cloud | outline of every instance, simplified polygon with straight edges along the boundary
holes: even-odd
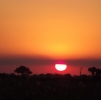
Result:
[[[55,64],[58,60],[55,60],[43,57],[37,57],[33,58],[23,57],[24,58],[20,57],[3,57],[5,58],[0,58],[0,66],[8,66],[6,65],[10,66],[14,65],[12,66],[17,65],[18,66],[23,65],[36,66],[47,65],[47,66],[51,64]],[[101,59],[80,59],[76,60],[72,59],[70,60],[65,60],[66,64],[72,66],[85,66],[85,67],[87,66],[92,67],[90,66],[94,66],[98,67],[96,66],[100,67],[101,65]]]

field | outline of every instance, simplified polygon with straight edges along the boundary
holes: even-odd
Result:
[[[78,76],[72,76],[69,74],[64,75],[54,74],[44,74],[27,76],[23,76],[11,74],[0,74],[0,100],[101,100],[101,82],[100,78],[93,77],[84,75]]]

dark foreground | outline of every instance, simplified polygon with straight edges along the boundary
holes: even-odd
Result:
[[[78,76],[72,77],[69,75],[63,75],[65,76],[59,75],[49,75],[51,74],[43,75],[36,75],[24,77],[12,75],[1,74],[3,75],[0,75],[0,100],[101,100],[101,83],[100,78],[93,78],[89,76]]]

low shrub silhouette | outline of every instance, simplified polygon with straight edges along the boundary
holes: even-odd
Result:
[[[71,76],[69,73],[67,74],[62,75],[58,74],[49,74],[51,73],[43,74],[38,74],[40,75],[33,74],[29,76],[24,76],[27,77],[23,79],[22,77],[22,73],[19,74],[21,75],[16,75],[13,73],[10,74],[2,73],[0,75],[0,100],[63,100],[61,99],[66,100],[101,100],[101,80],[98,81],[94,80],[93,81],[91,76],[84,75],[76,76]],[[25,74],[24,72],[23,74]],[[99,78],[101,79],[101,77]]]

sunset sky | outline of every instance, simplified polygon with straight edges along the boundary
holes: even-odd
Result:
[[[86,66],[85,62],[90,66],[92,66],[91,62],[97,63],[94,65],[101,66],[101,0],[0,0],[0,66],[11,65],[17,65],[22,64],[29,65],[33,66],[32,62],[37,60],[39,64],[40,62],[45,64],[45,61],[51,63],[50,59],[53,60],[59,60],[57,59],[65,60],[69,62],[73,65],[78,64],[79,67],[79,61]],[[28,63],[25,62],[28,61]],[[0,68],[2,70],[3,66],[2,68]],[[39,58],[39,62],[38,61]]]

